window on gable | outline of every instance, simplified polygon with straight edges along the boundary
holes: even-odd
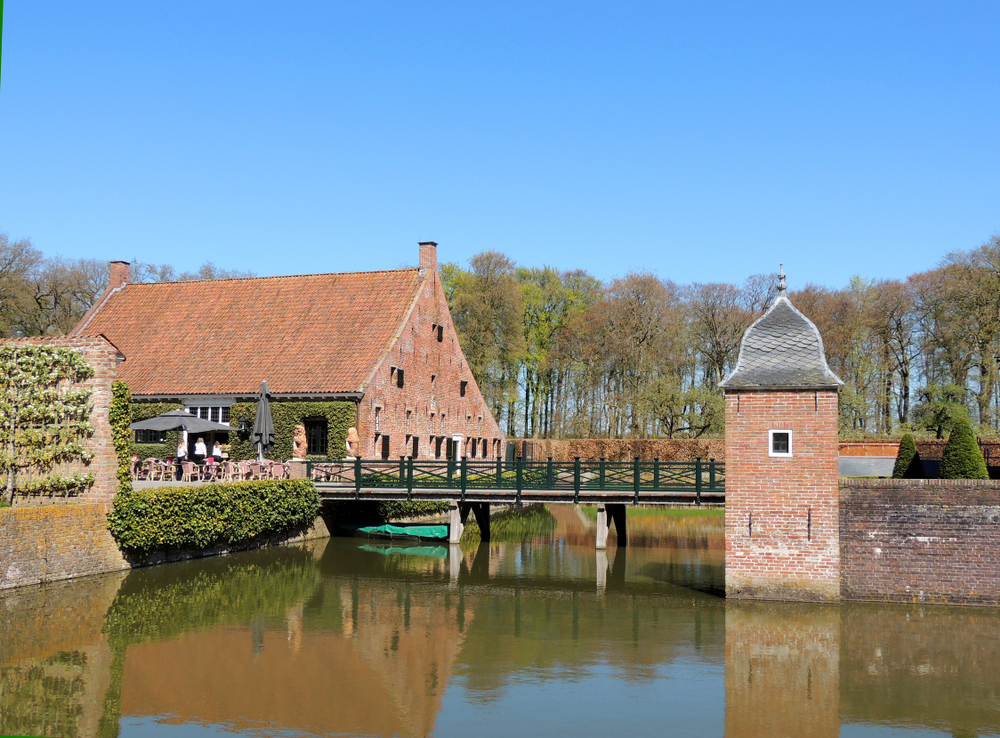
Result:
[[[460,396],[465,398],[467,389],[468,381],[464,380],[460,380]]]
[[[380,431],[380,422],[381,408],[377,406],[374,409],[374,427],[375,431]]]
[[[322,455],[324,456],[328,454],[328,422],[326,418],[317,418],[315,419],[308,419],[303,422],[306,431],[307,453],[313,455]]]
[[[397,368],[396,373],[396,381],[397,387],[402,388],[404,387],[404,370],[401,368]]]
[[[438,324],[436,333],[438,342],[443,342],[443,326]]]

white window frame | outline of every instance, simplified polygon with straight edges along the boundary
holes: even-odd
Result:
[[[793,431],[789,429],[775,429],[769,430],[768,443],[768,456],[774,458],[789,458],[793,457]],[[776,452],[774,449],[774,438],[775,434],[788,434],[788,452]]]

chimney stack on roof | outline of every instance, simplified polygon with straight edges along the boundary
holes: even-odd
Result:
[[[110,261],[110,289],[114,289],[121,286],[129,283],[130,279],[130,263],[125,261]]]
[[[437,243],[432,241],[419,242],[419,268],[421,273],[425,273],[429,271],[436,271],[436,251]]]

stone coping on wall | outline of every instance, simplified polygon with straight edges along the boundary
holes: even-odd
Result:
[[[839,486],[843,488],[881,488],[904,489],[949,488],[974,488],[984,490],[995,490],[1000,491],[1000,480],[962,480],[940,479],[908,479],[874,478],[840,477]]]

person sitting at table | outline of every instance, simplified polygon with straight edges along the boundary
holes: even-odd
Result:
[[[215,440],[212,451],[212,456],[215,462],[222,462],[222,451],[220,442]]]
[[[207,454],[206,446],[203,438],[199,437],[196,442],[194,450],[193,458],[195,462],[200,464],[205,458]]]

